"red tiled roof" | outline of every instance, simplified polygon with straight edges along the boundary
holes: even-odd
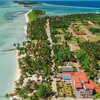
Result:
[[[94,87],[98,87],[98,86],[94,81],[90,80],[89,79],[90,85],[91,83]]]
[[[80,82],[80,79],[76,76],[74,74],[73,78],[75,82],[76,84],[76,82]]]
[[[95,91],[98,93],[100,93],[100,88],[95,88]]]
[[[90,80],[88,81],[90,82],[85,84],[85,88],[96,89],[94,88],[98,87],[96,83],[94,81]]]
[[[86,76],[86,73],[84,72],[75,72],[75,75],[80,76]]]
[[[88,82],[88,80],[86,76],[79,76],[80,80],[86,82]]]
[[[78,83],[75,83],[76,88],[82,88],[82,84],[80,82],[76,82]]]
[[[94,89],[94,85],[93,84],[85,83],[84,85],[86,89]]]
[[[76,89],[77,88],[82,88],[82,81],[83,83],[85,88],[88,89],[96,89],[97,93],[99,91],[100,93],[100,88],[98,88],[97,84],[93,81],[92,80],[88,80],[87,76],[86,78],[86,73],[84,72],[74,72],[76,73],[72,76],[75,82]]]
[[[86,76],[86,73],[84,72],[75,72],[74,78],[76,78],[73,80],[78,80],[86,82],[88,82],[88,80]]]

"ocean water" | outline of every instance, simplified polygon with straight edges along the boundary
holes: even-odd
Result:
[[[20,43],[24,41],[25,39],[24,31],[25,19],[25,15],[24,15],[28,10],[23,7],[16,4],[14,4],[8,0],[7,2],[5,1],[0,1],[0,93],[0,100],[7,100],[3,97],[2,98],[1,96],[4,96],[6,93],[10,93],[12,90],[12,86],[14,82],[15,73],[16,65],[16,58],[15,53],[16,52],[12,51],[3,52],[3,50],[13,49],[14,48],[13,43]]]
[[[88,1],[90,0],[83,1],[85,0],[81,1],[83,0],[74,0],[76,1],[68,0],[35,0],[36,1],[38,1],[44,3],[55,5],[61,5],[66,6],[70,6],[83,7],[87,7],[96,8],[100,8],[100,1],[98,0],[99,1],[95,0]],[[27,1],[34,1],[34,0],[26,0]]]
[[[12,86],[14,82],[15,71],[16,67],[16,61],[15,52],[13,51],[6,52],[2,52],[2,50],[6,50],[14,48],[13,45],[13,43],[20,43],[24,41],[25,40],[24,29],[25,22],[25,18],[24,14],[28,11],[29,11],[29,9],[17,4],[14,4],[12,1],[14,0],[0,0],[0,97],[6,95],[4,94],[8,93],[12,91]],[[100,2],[92,2],[91,5],[87,6],[87,3],[83,5],[83,4],[81,1],[79,5],[75,5],[75,3],[62,2],[52,2],[42,1],[42,4],[38,4],[31,7],[34,9],[38,9],[43,10],[47,12],[46,14],[50,16],[59,15],[73,14],[80,13],[98,13],[100,12],[99,5],[100,7]],[[2,97],[0,100],[6,100],[6,99]],[[92,4],[95,4],[95,6],[92,6]],[[96,5],[97,3],[97,7]]]
[[[100,13],[100,1],[94,1],[96,2],[92,1],[94,2],[86,1],[73,1],[75,2],[69,1],[49,1],[45,0],[47,1],[39,1],[39,2],[43,3],[39,5],[35,5],[34,4],[33,9],[38,9],[43,10],[47,12],[47,15],[52,16],[56,15],[61,16],[59,15],[73,14],[88,13]]]

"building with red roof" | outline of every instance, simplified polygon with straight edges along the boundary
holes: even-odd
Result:
[[[77,76],[73,76],[74,82],[75,83],[80,82],[80,80],[81,79],[77,78]]]
[[[75,72],[75,75],[78,76],[86,76],[86,73],[84,72]]]
[[[94,88],[98,87],[96,83],[91,80],[89,80],[89,82],[84,84],[84,88],[87,89],[96,89]]]
[[[71,66],[64,66],[60,67],[62,68],[62,74],[70,74],[71,76],[74,75],[75,71],[74,73],[74,68]]]
[[[85,83],[87,84],[84,84],[85,89],[92,89],[93,91],[94,87],[93,84]]]
[[[94,81],[90,80],[88,80],[87,76],[86,78],[86,73],[84,72],[75,72],[75,73],[72,77],[73,86],[74,90],[74,92],[76,96],[77,97],[84,98],[82,97],[86,98],[90,98],[93,96],[94,90],[96,92],[100,92],[100,89]]]
[[[100,93],[100,88],[95,88],[95,92],[97,93]]]
[[[73,76],[75,72],[62,72],[62,74],[71,74],[69,75]]]
[[[75,85],[76,88],[78,89],[82,89],[82,84],[79,82],[78,81]]]
[[[86,73],[84,72],[75,72],[75,75],[74,76],[81,81],[88,82],[88,80],[86,76]]]

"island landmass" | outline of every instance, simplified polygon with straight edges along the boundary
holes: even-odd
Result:
[[[40,2],[32,1],[12,1],[15,3],[27,5],[40,4],[42,4]]]

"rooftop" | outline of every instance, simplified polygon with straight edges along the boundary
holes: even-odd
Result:
[[[100,88],[95,88],[96,93],[100,93]]]
[[[86,83],[84,84],[85,88],[86,89],[94,89],[94,88],[93,84]]]
[[[86,89],[96,89],[94,88],[98,87],[96,83],[91,80],[89,80],[89,83],[85,83],[84,85]]]
[[[75,75],[78,76],[86,76],[86,73],[84,72],[75,72]]]
[[[82,88],[82,84],[79,82],[78,82],[75,84],[76,88]]]
[[[88,80],[86,76],[79,76],[81,82],[86,82],[84,83],[88,82]]]
[[[62,66],[62,71],[68,72],[72,71],[70,72],[74,72],[74,70],[72,66]]]
[[[74,74],[74,72],[61,72],[64,74],[70,74],[72,77]]]
[[[84,72],[75,72],[74,77],[73,77],[76,83],[78,81],[79,82],[88,82],[88,80],[86,76],[86,73]],[[80,80],[81,81],[79,81],[79,80]]]
[[[94,88],[96,92],[100,92],[100,88],[98,86],[94,81],[90,80],[88,80],[87,76],[86,78],[86,73],[84,72],[75,72],[74,77],[73,75],[73,79],[75,82],[75,87],[78,88],[91,89],[93,90]],[[85,87],[82,87],[82,83],[83,85]]]
[[[75,82],[75,83],[80,82],[80,80],[77,76],[73,76],[73,78]]]
[[[71,75],[69,74],[63,74],[62,77],[64,80],[71,80]]]

